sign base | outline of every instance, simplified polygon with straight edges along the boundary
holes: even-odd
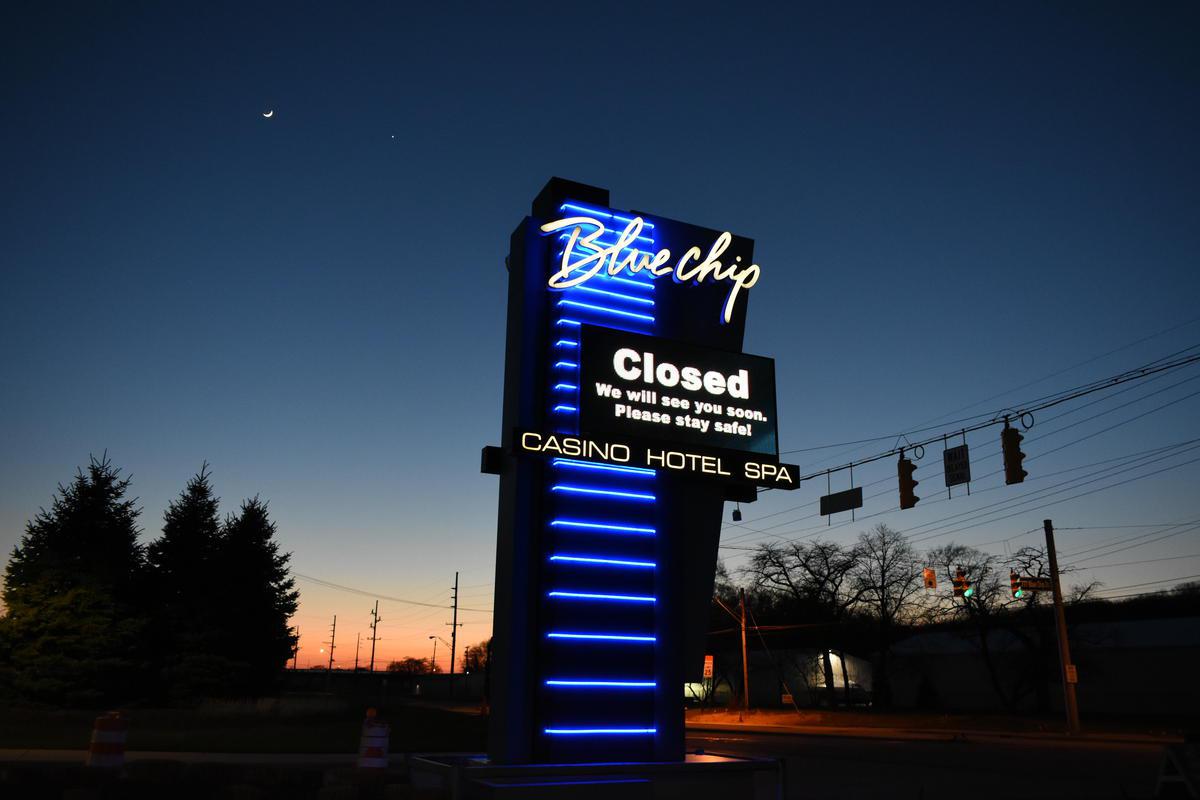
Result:
[[[735,797],[750,800],[773,800],[781,795],[781,771],[779,761],[712,754],[689,754],[682,762],[571,764],[491,765],[484,755],[456,754],[413,754],[407,761],[413,789],[440,791],[453,800],[471,800],[486,798],[610,798],[619,796],[626,800],[651,800],[658,797],[686,797],[690,800],[728,800]]]

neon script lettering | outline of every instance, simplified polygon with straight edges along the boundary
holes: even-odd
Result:
[[[755,285],[760,276],[761,269],[757,264],[743,265],[739,256],[725,265],[720,259],[731,242],[732,234],[727,231],[719,235],[705,257],[699,247],[690,247],[673,266],[668,264],[672,255],[666,247],[656,253],[644,252],[635,247],[644,225],[640,217],[632,218],[613,244],[605,244],[597,241],[607,230],[599,220],[585,216],[574,216],[546,223],[540,227],[545,234],[571,228],[562,256],[561,268],[549,278],[548,284],[551,288],[564,289],[582,285],[605,269],[611,277],[627,270],[631,275],[644,270],[657,277],[673,273],[675,281],[700,283],[708,279],[715,281],[727,280],[733,283],[723,308],[723,322],[728,323],[739,292]]]

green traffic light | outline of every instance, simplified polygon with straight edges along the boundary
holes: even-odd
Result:
[[[964,597],[970,597],[974,593],[974,589],[973,588],[969,588],[964,591]]]
[[[1017,590],[1015,594],[1014,593],[1014,597],[1019,599],[1019,598],[1023,597],[1024,593],[1023,590]]]

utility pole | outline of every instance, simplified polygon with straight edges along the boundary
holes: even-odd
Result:
[[[294,644],[293,657],[293,663],[292,670],[296,671],[298,663],[298,658],[300,635],[300,629],[298,625],[296,628],[296,639]]]
[[[1060,665],[1064,694],[1064,701],[1070,734],[1078,734],[1080,730],[1077,701],[1075,687],[1077,675],[1075,667],[1071,660],[1055,547],[1052,520],[1046,519],[1044,523],[1048,561],[1051,575],[1053,600],[1055,611],[1057,639],[1059,649]]]
[[[438,638],[436,635],[430,635],[429,639],[433,640],[433,652],[430,664],[430,670],[431,674],[436,673],[436,653]]]
[[[356,634],[356,649],[355,658],[354,671],[356,674],[358,670],[359,658],[359,653],[361,642],[361,634],[360,632]]]
[[[746,617],[745,594],[744,589],[739,589],[740,614],[734,612],[718,596],[714,595],[713,599],[718,605],[723,610],[738,623],[740,628],[743,672],[743,696],[742,707],[739,711],[739,721],[744,721],[745,715],[748,711],[749,706],[748,683],[748,665],[746,643]]]
[[[329,644],[330,648],[329,653],[329,660],[327,670],[327,672],[331,672],[336,638],[336,615],[334,615],[331,630],[331,640]]]
[[[744,717],[749,709],[748,682],[748,665],[746,639],[746,616],[745,593],[744,588],[739,588],[740,608],[740,626],[743,673],[743,707],[739,715],[739,721],[744,721]]]
[[[375,648],[375,644],[378,639],[377,634],[377,626],[380,620],[378,613],[378,599],[372,612],[371,635],[371,651],[369,671],[374,672]]]
[[[448,624],[452,627],[451,638],[451,652],[449,672],[449,693],[452,698],[454,691],[454,675],[457,633],[457,629],[460,625],[457,621],[458,597],[459,572],[455,572],[455,583],[453,589],[453,611],[452,622]]]

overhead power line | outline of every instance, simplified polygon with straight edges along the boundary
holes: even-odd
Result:
[[[914,442],[906,442],[903,447],[898,447],[841,465],[801,475],[798,479],[799,483],[900,454],[906,450],[935,444],[953,436],[958,436],[1001,424],[1007,424],[1008,420],[1020,418],[1105,389],[1135,380],[1140,380],[1159,373],[1184,367],[1200,361],[1200,353],[1154,365],[1148,365],[1124,372],[1114,376],[1087,384],[1065,394],[1052,395],[1026,406],[996,415],[991,419],[958,429],[946,430],[941,434]]]
[[[933,423],[944,418],[976,407],[1074,370],[1156,338],[1200,322],[1200,315],[1152,334],[1143,337],[1026,383],[980,400],[928,420],[918,425]],[[893,440],[915,432],[920,432],[927,429],[919,427],[896,434],[824,445],[782,451],[782,454],[808,452],[845,446],[870,443],[878,441]],[[954,423],[941,423],[940,428]],[[1191,347],[1177,353],[1185,352],[1195,347]]]
[[[1196,449],[1195,440],[1145,452],[1152,455],[1168,450],[1176,450],[1148,461],[1146,453],[1109,460],[1124,460],[1128,462],[1074,478],[982,507],[954,514],[900,531],[906,533],[930,526],[937,526],[912,540],[921,541],[951,535],[980,526],[1052,506],[1146,478],[1200,461],[1196,458],[1109,484],[1104,486],[1006,514],[1016,506],[1039,502],[1049,497],[1150,465],[1163,459],[1179,455],[1188,451],[1179,449],[1183,444],[1192,445],[1188,450]],[[833,529],[861,523],[869,519],[898,511],[898,505],[833,526]],[[758,546],[746,545],[721,545],[721,549],[754,551]],[[808,530],[830,531],[827,527],[818,525],[791,533],[802,533]],[[979,494],[1004,488],[996,486],[975,493]],[[789,544],[800,539],[784,540],[780,543]],[[1112,474],[1095,477],[1106,470]],[[950,502],[943,498],[932,503]],[[942,524],[964,516],[949,525]],[[1092,467],[1096,464],[1090,464],[1075,469]],[[995,518],[978,521],[985,516]],[[938,528],[953,528],[938,532]],[[1005,514],[998,517],[994,514]],[[1043,496],[1030,497],[1039,494]]]
[[[1179,397],[1049,450],[1036,453],[1026,457],[1026,461],[1032,461],[1075,445],[1163,410],[1200,394],[1199,391]],[[1115,412],[1200,378],[1199,375],[1184,379],[1071,423],[1030,438],[1030,443],[1036,443],[1088,422]],[[815,499],[752,519],[744,523],[724,522],[725,527],[744,529],[747,533],[725,540],[729,543],[749,537],[753,533],[765,533],[769,530],[810,518],[818,518],[820,514],[811,514],[762,528],[752,528],[749,524],[819,504],[819,500]],[[1076,413],[1100,402],[1108,400],[1137,388],[1136,384],[1043,420],[1042,425]],[[863,488],[895,481],[895,475],[886,475],[877,480],[862,484]],[[985,457],[998,454],[1000,450],[999,446],[989,446],[981,453]],[[1002,468],[976,478],[975,483],[1002,472]],[[865,500],[891,493],[891,489],[868,496]],[[937,501],[927,501],[926,506]]]
[[[1096,591],[1117,591],[1127,589],[1173,582],[1184,582],[1195,579],[1200,578],[1200,574],[1184,576],[1121,586],[1101,589]]]
[[[453,607],[449,604],[443,605],[390,596],[382,594],[347,586],[293,571],[292,575],[300,579],[328,587],[377,599],[409,605],[443,609],[449,609]],[[492,609],[467,608],[459,606],[459,610],[487,613],[492,613]]]

